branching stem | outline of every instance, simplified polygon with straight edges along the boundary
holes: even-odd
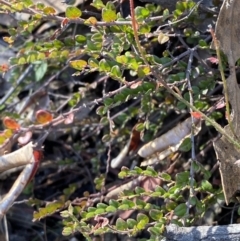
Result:
[[[233,144],[236,148],[240,149],[240,143],[227,133],[225,131],[221,126],[212,119],[210,118],[187,101],[181,96],[170,88],[160,75],[154,68],[150,66],[141,47],[137,31],[137,23],[134,10],[134,5],[133,0],[129,0],[130,2],[130,6],[132,21],[133,32],[138,50],[141,55],[142,58],[145,63],[150,69],[152,73],[154,76],[163,87],[171,94],[190,109],[194,111],[199,112],[204,120],[209,122],[219,133],[226,137],[229,142]]]

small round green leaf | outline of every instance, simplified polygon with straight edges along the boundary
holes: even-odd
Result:
[[[66,17],[70,19],[74,19],[79,18],[82,14],[81,10],[78,8],[74,6],[70,6],[68,7],[67,8],[65,14]]]
[[[111,98],[108,98],[104,99],[104,104],[105,106],[109,106],[113,104],[113,99]]]
[[[89,207],[88,210],[88,212],[95,212],[96,210],[96,208],[94,207]]]
[[[145,128],[145,123],[140,123],[138,124],[137,124],[135,129],[139,132],[144,130]]]
[[[74,231],[71,227],[64,227],[63,231],[62,232],[63,237],[64,236],[68,236],[72,234]]]
[[[93,3],[91,5],[95,7],[95,8],[99,10],[103,8],[104,6],[105,8],[105,6],[102,1],[103,0],[93,0]]]
[[[163,217],[163,213],[159,210],[155,209],[151,209],[153,210],[150,210],[149,214],[152,219],[156,221],[157,221]]]
[[[117,15],[115,10],[103,8],[102,11],[102,17],[103,21],[108,22],[112,22],[116,20],[117,19]]]
[[[95,214],[99,215],[105,213],[105,208],[98,208],[95,212]]]
[[[141,187],[136,187],[135,189],[135,193],[140,195],[141,194],[145,193],[145,189]]]
[[[102,71],[109,72],[111,68],[109,64],[106,60],[107,59],[102,59],[99,63],[99,67],[100,71]]]
[[[93,58],[89,58],[88,63],[90,68],[98,68],[99,62],[98,60]]]
[[[137,222],[138,222],[137,224],[137,228],[140,230],[144,229],[145,227],[149,222],[149,217],[147,215],[140,213],[137,215]]]
[[[127,200],[123,200],[123,204],[129,205],[128,206],[129,208],[133,208],[135,205],[135,204],[133,201],[129,200],[125,199]]]
[[[185,171],[186,172],[181,172],[176,174],[176,184],[179,186],[185,186],[189,184],[189,179],[190,175],[189,172]]]
[[[161,178],[167,181],[170,181],[171,180],[171,176],[169,174],[165,173],[161,173]]]
[[[65,211],[60,212],[61,217],[66,218],[68,218],[70,216],[68,211],[67,210],[63,210]]]
[[[75,39],[78,43],[84,44],[82,43],[86,43],[86,37],[82,35],[77,35],[76,34]]]
[[[112,212],[116,212],[118,210],[113,206],[109,206],[106,208],[106,212],[109,212],[107,213]]]
[[[88,212],[86,216],[86,219],[89,219],[96,216],[95,212]]]
[[[100,124],[105,125],[109,124],[109,119],[105,116],[106,117],[102,117],[100,121]]]
[[[182,217],[186,215],[187,211],[187,205],[184,203],[180,204],[174,209],[174,214],[178,216],[178,217]]]
[[[117,65],[113,66],[111,69],[111,73],[114,77],[121,78],[122,76],[122,74],[119,66]]]
[[[45,7],[43,10],[43,12],[47,15],[51,15],[56,13],[56,10],[52,7],[48,6],[49,7]]]
[[[72,60],[74,61],[70,61],[70,66],[75,69],[80,70],[84,69],[87,65],[87,62],[84,60]]]
[[[139,199],[136,199],[136,205],[138,209],[144,209],[144,208],[146,205],[147,204],[143,201]]]
[[[102,115],[106,114],[105,107],[103,106],[99,106],[96,111],[96,112],[98,115]]]
[[[129,229],[133,229],[135,225],[136,226],[137,225],[137,221],[131,218],[128,218],[127,220],[127,224]]]
[[[135,8],[135,12],[137,19],[142,20],[147,19],[145,18],[149,17],[150,13],[150,11],[146,8],[139,6]]]
[[[121,231],[123,231],[127,229],[128,227],[127,223],[122,219],[120,218],[118,218],[116,222],[116,228]]]
[[[107,208],[108,206],[104,203],[98,203],[97,206],[97,208]]]
[[[109,201],[109,205],[114,206],[112,207],[118,208],[119,206],[119,202],[115,201],[117,200],[112,199]]]
[[[160,236],[161,234],[161,230],[157,227],[152,227],[148,228],[148,231],[153,235]]]
[[[189,138],[185,138],[183,142],[181,144],[179,148],[180,151],[187,152],[191,150],[192,142],[191,144],[191,139]]]
[[[43,3],[37,2],[36,4],[36,8],[39,10],[43,10],[45,6]]]
[[[150,166],[149,165],[145,171],[143,171],[143,174],[149,176],[153,177],[157,177],[158,175],[158,173]]]
[[[130,208],[127,204],[123,204],[119,206],[118,209],[119,210],[129,210]]]
[[[206,180],[204,180],[201,182],[201,186],[202,190],[207,191],[211,191],[212,189],[212,184]]]

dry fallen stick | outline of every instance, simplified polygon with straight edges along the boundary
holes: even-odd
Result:
[[[3,172],[10,169],[28,164],[30,161],[33,155],[33,145],[31,141],[30,143],[14,152],[5,155],[0,157],[0,172]]]
[[[166,133],[152,141],[144,145],[138,152],[140,156],[145,158],[150,156],[158,152],[162,152],[172,147],[178,146],[184,139],[190,135],[192,126],[192,122],[191,118],[189,118],[184,121]],[[199,119],[194,119],[194,124],[197,126],[200,121]],[[199,128],[196,128],[195,133],[195,134],[200,130],[200,126]]]
[[[12,205],[17,198],[21,193],[27,184],[35,167],[35,164],[34,155],[30,161],[32,163],[27,164],[26,166],[17,179],[10,190],[3,199],[0,203],[0,221]]]
[[[32,143],[29,143],[29,144],[14,152],[10,154],[4,156],[0,158],[0,170],[3,171],[7,170],[14,167],[19,166],[26,165],[26,166],[17,179],[10,190],[5,196],[1,202],[0,203],[0,219],[4,218],[3,217],[12,205],[13,203],[21,193],[31,178],[32,174],[33,174],[36,167],[37,161],[36,163],[35,158],[33,152],[34,152]]]

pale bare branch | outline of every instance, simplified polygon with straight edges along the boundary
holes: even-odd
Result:
[[[5,155],[0,157],[0,172],[2,172],[10,169],[13,168],[25,165],[29,163],[33,155],[33,145],[31,141],[30,143],[14,152]]]
[[[173,147],[177,145],[185,138],[191,134],[192,121],[190,117],[183,122],[179,124],[175,127],[163,135],[148,143],[141,148],[138,152],[140,156],[145,158],[150,156],[155,153],[164,151],[165,150],[171,147]],[[194,125],[196,126],[200,121],[199,119],[194,119]]]
[[[35,166],[35,159],[32,151],[32,154],[30,158],[28,157],[28,153],[27,151],[24,153],[25,152],[23,151],[28,149],[26,148],[24,149],[22,147],[23,150],[21,154],[23,158],[24,154],[25,154],[27,155],[25,157],[27,161],[28,159],[28,163],[24,169],[16,180],[9,192],[6,195],[0,203],[0,219],[4,218],[3,217],[12,205],[17,198],[21,193],[27,184],[34,170]]]

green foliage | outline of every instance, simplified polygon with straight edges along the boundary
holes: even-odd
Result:
[[[137,187],[133,190],[125,190],[121,192],[117,200],[111,199],[106,203],[99,203],[94,207],[89,207],[81,210],[79,218],[72,216],[72,212],[66,211],[61,212],[62,218],[71,218],[72,223],[76,218],[78,224],[74,232],[79,231],[86,235],[109,232],[116,232],[123,233],[127,231],[129,235],[135,235],[148,227],[148,231],[152,238],[161,235],[168,220],[168,215],[172,210],[175,216],[171,221],[173,223],[177,223],[182,226],[182,221],[188,218],[191,224],[207,210],[208,206],[218,198],[219,191],[213,189],[210,183],[206,179],[194,187],[195,189],[203,193],[212,193],[211,198],[207,200],[199,200],[195,197],[190,198],[190,205],[196,209],[196,213],[193,217],[187,213],[188,208],[187,201],[182,194],[183,190],[186,190],[190,188],[189,179],[189,172],[178,173],[174,182],[165,175],[160,173],[156,177],[156,173],[152,168],[148,167],[145,171],[137,166],[133,171],[128,170],[124,168],[119,175],[136,176],[145,176],[162,179],[163,175],[168,181],[168,185],[164,188],[160,186],[156,186],[154,190],[147,191],[143,188]],[[104,215],[112,215],[120,211],[128,211],[130,210],[138,211],[136,218],[129,218],[125,220],[121,218],[116,218],[116,223],[111,225],[107,222],[106,226],[100,231],[96,229],[96,226],[90,225],[90,220],[99,217],[107,217]],[[146,201],[145,197],[150,197],[154,199],[163,201],[161,207],[150,203]],[[64,229],[68,230],[69,226],[69,222]],[[88,229],[84,229],[87,223],[89,222]]]
[[[67,7],[65,14],[66,18],[73,19],[81,17],[82,13],[80,9],[76,7],[72,6],[68,6],[70,7]]]
[[[100,235],[109,232],[133,236],[145,231],[149,232],[150,240],[155,240],[162,236],[165,226],[170,223],[194,225],[204,214],[207,210],[222,194],[221,190],[213,186],[210,181],[211,173],[197,161],[193,161],[193,170],[201,179],[191,176],[189,171],[180,167],[177,173],[169,171],[165,164],[142,167],[122,167],[117,177],[123,181],[134,181],[131,187],[120,189],[118,193],[109,197],[107,187],[108,175],[100,173],[100,153],[104,153],[106,146],[115,150],[116,146],[123,150],[126,140],[126,136],[130,136],[131,120],[145,119],[135,125],[135,130],[140,133],[141,141],[150,141],[159,135],[166,117],[173,112],[177,115],[184,114],[189,111],[185,105],[168,93],[159,80],[163,79],[167,85],[186,100],[190,101],[192,95],[195,107],[202,111],[207,111],[212,101],[209,94],[215,86],[217,76],[206,71],[207,67],[195,62],[191,69],[191,91],[187,88],[186,73],[189,72],[188,66],[189,48],[193,46],[204,51],[209,51],[209,44],[199,31],[198,25],[201,20],[194,1],[178,1],[172,14],[166,9],[150,4],[135,7],[138,33],[145,56],[140,56],[133,30],[132,23],[129,18],[123,18],[116,5],[110,1],[93,0],[91,4],[96,10],[96,16],[86,17],[79,7],[67,5],[64,17],[57,16],[55,8],[39,3],[34,3],[30,0],[12,1],[12,6],[0,4],[1,11],[13,14],[17,12],[30,12],[31,16],[28,20],[19,20],[17,26],[8,28],[8,35],[2,40],[17,50],[17,54],[9,59],[9,67],[12,71],[10,82],[15,83],[19,75],[29,63],[33,65],[34,75],[25,79],[23,83],[5,104],[9,104],[23,90],[32,82],[48,87],[44,85],[46,76],[51,76],[67,66],[74,72],[66,73],[69,83],[73,76],[82,89],[74,92],[66,100],[68,111],[77,114],[81,110],[90,106],[92,111],[88,120],[76,119],[77,127],[84,132],[76,138],[85,138],[88,125],[94,130],[93,141],[96,145],[97,151],[92,158],[92,149],[87,151],[85,143],[76,144],[77,154],[83,152],[86,157],[91,156],[94,167],[93,190],[100,192],[97,201],[90,195],[84,194],[78,206],[68,200],[78,187],[74,183],[64,189],[59,199],[48,203],[44,208],[35,203],[39,208],[34,214],[34,220],[39,220],[60,211],[63,222],[63,235],[67,236],[80,231],[88,241],[94,235]],[[35,39],[33,37],[36,26],[41,26],[42,21],[57,22],[57,28]],[[186,160],[192,147],[191,138],[184,138],[178,151]],[[1,145],[13,134],[6,131],[0,137]],[[67,166],[73,165],[74,161],[65,159],[57,164]],[[66,119],[67,114],[57,110],[59,106],[55,106],[53,112]],[[175,42],[170,38],[175,38],[173,29],[179,28],[180,43],[176,37]],[[222,112],[215,112],[210,115],[216,120],[222,117]],[[118,216],[124,212],[135,213],[125,219]],[[196,9],[188,17],[178,21],[194,8]],[[111,151],[109,151],[107,168],[109,172]],[[102,136],[97,140],[95,133],[102,132]],[[95,80],[90,77],[97,73],[99,78]],[[104,86],[95,91],[100,82]],[[16,119],[23,119],[26,117],[15,115]],[[192,188],[195,192],[195,196],[190,195]],[[200,200],[197,194],[205,197]],[[161,25],[166,27],[155,30]],[[168,46],[161,52],[163,45]],[[185,41],[186,47],[180,42]],[[88,75],[87,80],[81,81]],[[103,93],[100,98],[98,92]],[[1,72],[5,70],[2,65]],[[6,110],[3,115],[8,115]],[[45,128],[41,126],[37,130]],[[58,129],[57,123],[54,128]],[[139,100],[136,105],[135,100]]]

